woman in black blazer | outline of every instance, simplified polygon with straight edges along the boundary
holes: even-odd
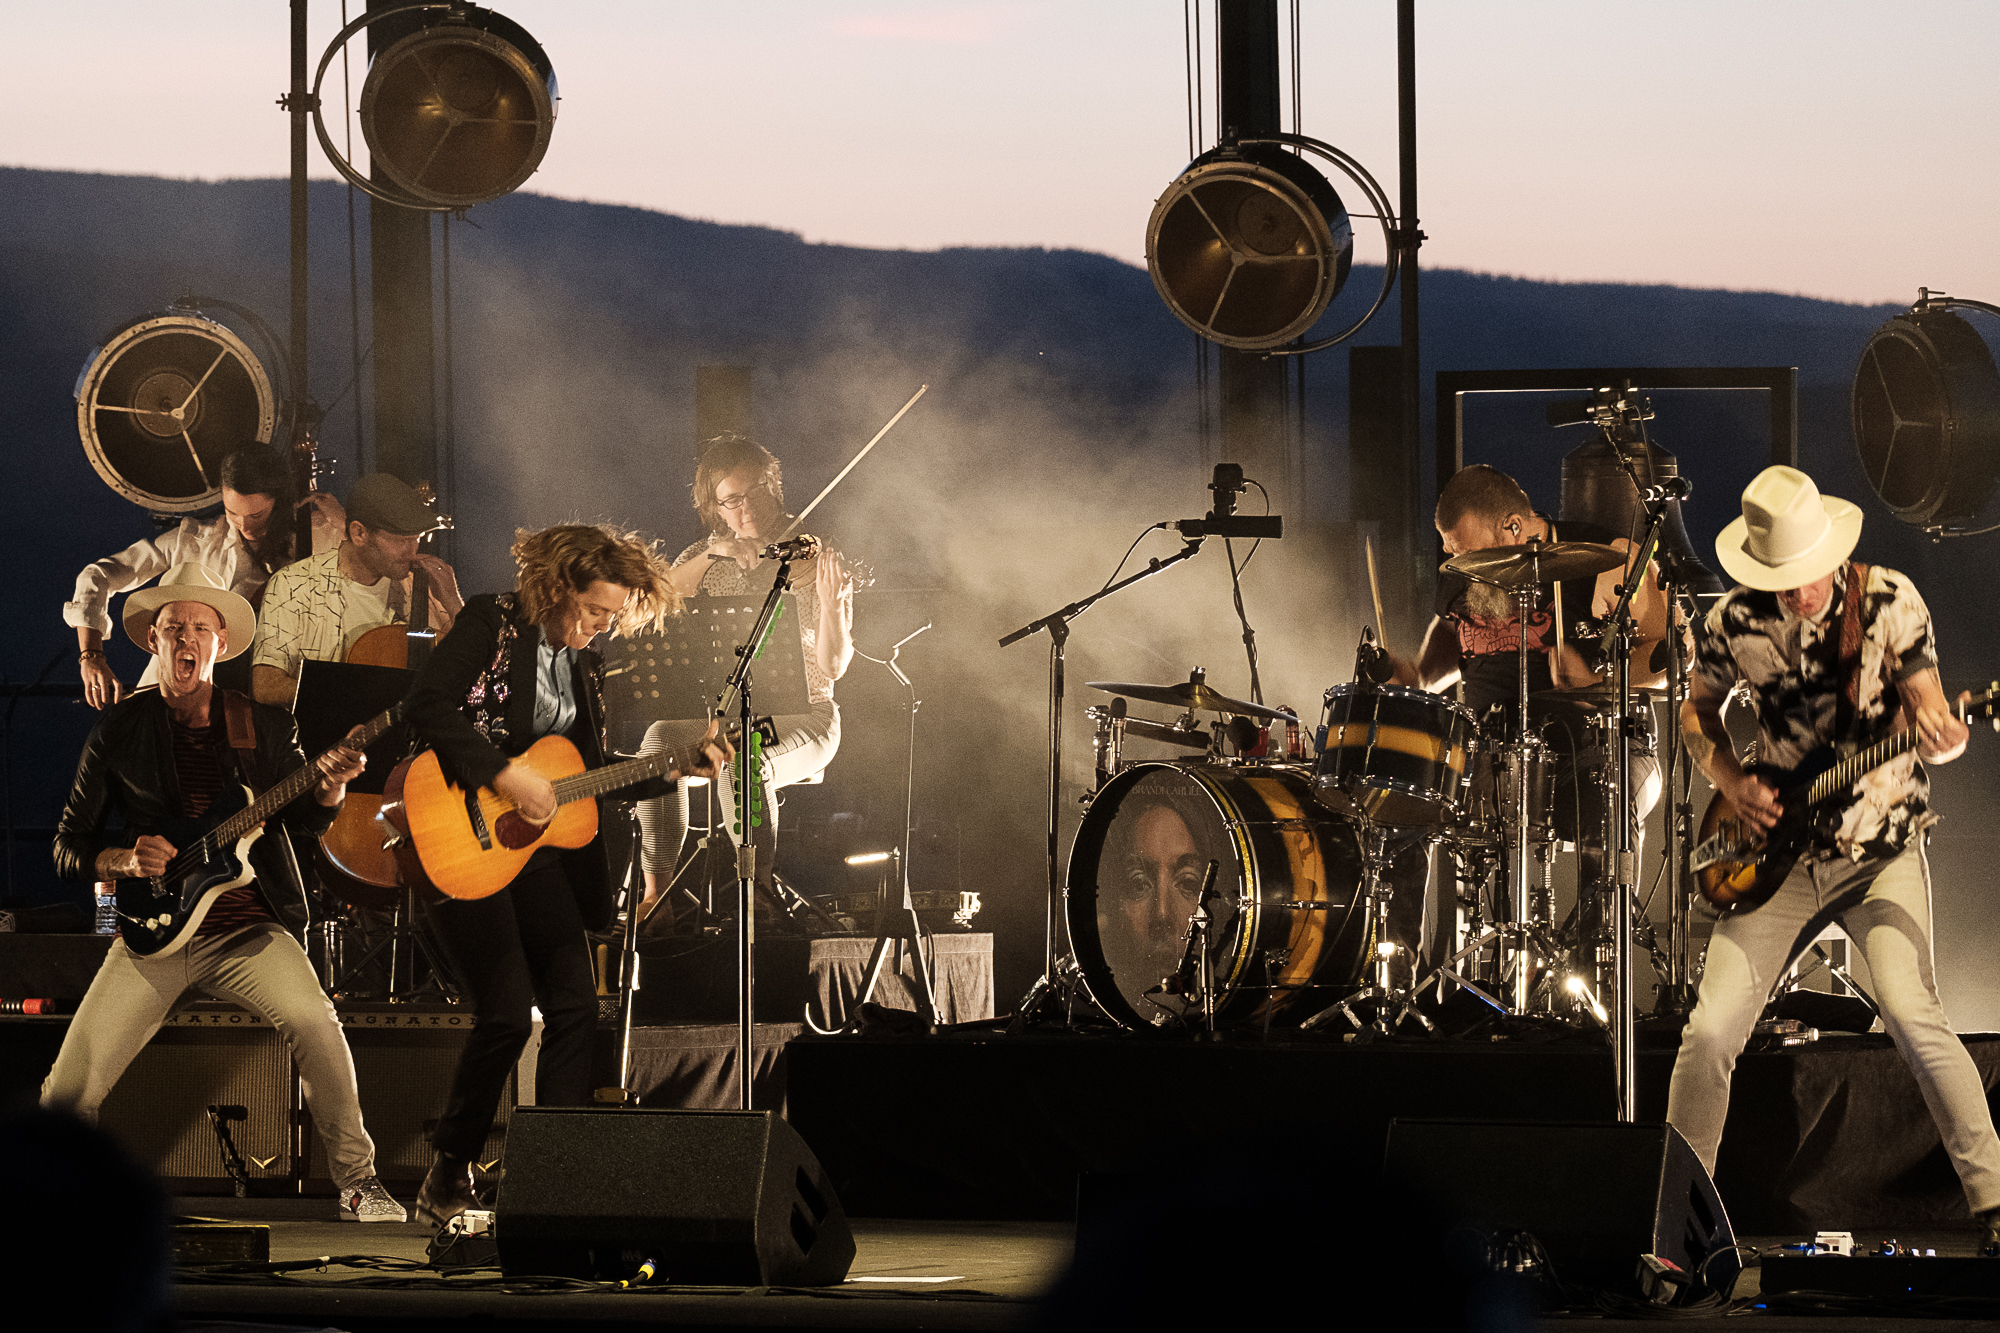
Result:
[[[590,768],[605,763],[601,657],[588,646],[602,632],[629,633],[680,611],[680,599],[667,581],[668,563],[648,543],[608,526],[574,524],[518,534],[512,550],[518,573],[514,592],[472,598],[432,653],[406,703],[406,718],[422,743],[435,750],[446,778],[467,790],[490,787],[536,824],[552,818],[557,804],[549,780],[514,758],[543,736],[560,734],[573,742]],[[437,1226],[474,1205],[471,1164],[486,1141],[508,1073],[532,1033],[532,1006],[542,1011],[543,1037],[537,1064],[536,1101],[542,1105],[578,1105],[590,1102],[590,1049],[598,1005],[586,931],[608,928],[614,917],[612,878],[600,840],[575,850],[539,848],[511,884],[486,898],[438,902],[429,915],[475,1008],[476,1026],[459,1059],[445,1111],[433,1136],[434,1159],[418,1196],[418,1217]],[[709,744],[697,775],[713,776],[728,757],[726,744]],[[671,792],[671,780],[658,779],[630,790],[636,800]]]

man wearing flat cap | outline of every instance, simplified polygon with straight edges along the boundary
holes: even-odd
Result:
[[[388,473],[374,473],[359,479],[346,503],[346,537],[337,548],[291,564],[272,575],[264,596],[252,662],[252,690],[259,701],[290,707],[295,700],[301,665],[305,660],[343,662],[356,641],[372,629],[408,621],[414,585],[412,570],[421,569],[428,578],[429,629],[441,638],[462,606],[455,574],[442,560],[418,552],[422,536],[444,525],[431,506],[410,486]]]
[[[143,954],[116,939],[88,989],[41,1090],[41,1103],[91,1120],[112,1088],[186,992],[231,1000],[264,1018],[287,1042],[339,1190],[337,1217],[348,1222],[403,1222],[407,1213],[376,1178],[373,1144],[363,1125],[353,1062],[336,1013],[293,932],[304,928],[305,906],[300,888],[273,852],[282,829],[315,838],[329,827],[364,759],[344,744],[314,760],[319,777],[276,815],[246,855],[252,878],[197,905],[179,941]],[[291,715],[213,684],[215,663],[244,652],[256,623],[249,603],[202,565],[182,563],[126,599],[122,615],[127,634],[151,653],[158,683],[107,706],[85,745],[54,841],[56,870],[65,879],[102,881],[162,876],[180,850],[166,835],[181,825],[237,809],[227,796],[238,785],[260,794],[307,766]]]
[[[1742,513],[1716,541],[1721,566],[1739,583],[1705,618],[1681,723],[1690,753],[1739,816],[1761,834],[1773,829],[1787,796],[1740,764],[1722,722],[1722,705],[1734,689],[1747,689],[1757,724],[1760,763],[1786,771],[1832,743],[1870,746],[1908,728],[1919,732],[1918,747],[1870,771],[1829,799],[1797,864],[1767,902],[1723,916],[1709,946],[1697,1005],[1686,1026],[1671,1081],[1668,1116],[1712,1172],[1724,1127],[1733,1068],[1777,981],[1829,922],[1837,922],[1866,959],[1884,1026],[1918,1082],[1974,1214],[1986,1225],[1989,1253],[2000,1239],[2000,1152],[1981,1077],[1943,1012],[1935,982],[1926,844],[1931,823],[1925,765],[1946,763],[1962,753],[1968,733],[1941,689],[1931,618],[1913,583],[1901,572],[1851,561],[1863,520],[1855,504],[1821,495],[1809,475],[1780,465],[1759,473],[1742,495]]]

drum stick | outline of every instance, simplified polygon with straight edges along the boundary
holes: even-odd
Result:
[[[1376,625],[1377,646],[1384,652],[1388,652],[1382,599],[1380,591],[1375,555],[1371,535],[1364,537],[1364,547]]]
[[[781,542],[789,538],[813,511],[841,481],[903,417],[927,391],[929,385],[923,384],[916,392],[837,475],[827,485],[778,537],[776,541]]]
[[[1558,686],[1557,677],[1560,667],[1564,644],[1563,623],[1564,615],[1560,580],[1553,584],[1554,595],[1553,606],[1553,616],[1555,649],[1556,657],[1550,662],[1552,687]]]

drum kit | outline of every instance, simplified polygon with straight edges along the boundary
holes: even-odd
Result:
[[[1539,589],[1620,566],[1626,557],[1609,545],[1537,542],[1461,555],[1443,568],[1511,595],[1519,608],[1521,665],[1514,705],[1486,725],[1452,698],[1390,683],[1391,662],[1365,630],[1354,681],[1326,689],[1320,728],[1307,738],[1294,711],[1221,696],[1198,669],[1179,685],[1087,682],[1115,698],[1092,708],[1096,780],[1068,864],[1063,902],[1074,975],[1104,1015],[1123,1028],[1185,1028],[1210,1035],[1225,1026],[1285,1024],[1308,1030],[1342,1016],[1353,1030],[1388,1034],[1408,1020],[1433,1028],[1417,997],[1459,988],[1500,1014],[1604,1022],[1605,970],[1618,952],[1608,935],[1614,915],[1593,903],[1557,923],[1550,882],[1556,848],[1553,778],[1563,757],[1532,723],[1554,700],[1530,693],[1527,634]],[[1450,943],[1429,951],[1440,959],[1420,976],[1411,925],[1426,913],[1405,911],[1401,942],[1390,925],[1397,894],[1423,896],[1430,850],[1443,850],[1441,891],[1454,893]],[[1590,718],[1606,751],[1620,732],[1642,747],[1651,733],[1650,703],[1627,692],[1625,708],[1601,689],[1554,696]],[[1602,846],[1622,846],[1609,812],[1625,808],[1618,776],[1601,767],[1606,799]],[[1125,749],[1136,739],[1187,751],[1178,758],[1134,759]],[[1133,700],[1177,710],[1166,720],[1132,715]]]

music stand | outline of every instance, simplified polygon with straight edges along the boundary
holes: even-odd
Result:
[[[666,629],[611,640],[606,653],[604,694],[611,750],[636,754],[647,730],[655,721],[681,721],[705,725],[723,703],[722,695],[736,663],[736,648],[748,637],[763,607],[763,594],[731,596],[701,595],[686,598],[684,613],[670,620]],[[801,620],[794,593],[783,593],[777,618],[757,666],[756,693],[761,714],[803,714],[810,711]]]

